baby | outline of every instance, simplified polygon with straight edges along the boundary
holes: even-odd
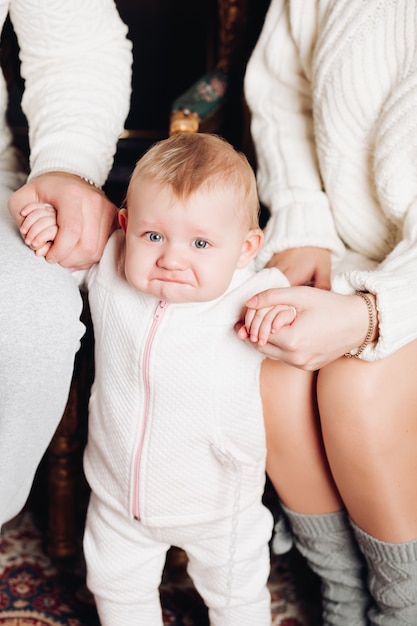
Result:
[[[272,516],[262,503],[266,451],[260,383],[262,355],[239,339],[234,329],[244,310],[244,303],[254,294],[269,288],[289,285],[285,277],[275,268],[255,272],[251,263],[264,239],[258,224],[259,205],[254,174],[245,157],[220,137],[204,134],[176,135],[153,146],[137,163],[127,191],[126,206],[119,211],[120,228],[110,238],[101,261],[84,274],[94,326],[96,353],[96,373],[90,400],[89,435],[85,456],[85,472],[92,490],[84,539],[88,584],[95,597],[102,626],[162,626],[159,587],[167,551],[172,544],[187,551],[189,574],[208,608],[212,626],[271,626],[270,596],[267,587]],[[31,205],[26,208],[22,232],[27,244],[43,256],[56,233],[53,206]],[[292,323],[293,312],[288,306],[275,313],[285,323]]]

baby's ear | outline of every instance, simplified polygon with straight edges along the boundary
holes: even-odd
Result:
[[[262,245],[264,238],[263,232],[261,229],[257,228],[249,231],[242,246],[241,254],[238,261],[237,267],[242,268],[249,264],[250,261],[255,257]]]
[[[123,208],[119,210],[118,215],[118,220],[119,224],[125,233],[126,233],[128,219],[127,212],[126,208]]]

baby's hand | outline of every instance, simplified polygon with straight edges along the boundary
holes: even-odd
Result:
[[[244,323],[238,331],[238,336],[242,339],[250,339],[251,342],[256,343],[260,346],[266,345],[270,335],[275,333],[284,326],[292,324],[295,321],[297,314],[295,307],[288,305],[277,305],[277,306],[258,309],[247,309],[245,316]]]
[[[32,203],[25,206],[25,208],[21,211],[21,215],[24,219],[20,228],[20,232],[26,244],[34,251],[37,256],[46,256],[58,232],[58,227],[56,218],[57,216],[55,208],[51,204],[39,203]]]

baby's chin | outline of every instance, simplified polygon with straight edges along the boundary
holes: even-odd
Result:
[[[220,296],[220,293],[214,293],[189,284],[178,283],[158,281],[153,281],[143,285],[131,285],[141,292],[154,297],[165,302],[175,304],[205,302],[213,300]]]

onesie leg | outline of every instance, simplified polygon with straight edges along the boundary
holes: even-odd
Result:
[[[272,530],[272,516],[266,508],[258,504],[238,514],[237,525],[233,530],[234,520],[228,519],[208,525],[196,527],[193,540],[184,545],[189,557],[189,573],[209,609],[210,626],[271,626],[271,605],[267,582],[270,570],[269,542]]]
[[[47,263],[44,258],[37,257],[22,241],[7,209],[7,201],[10,191],[0,187],[0,291],[1,295],[0,316],[0,525],[18,513],[25,503],[30,490],[35,472],[62,416],[67,399],[73,368],[74,359],[84,328],[79,320],[82,304],[77,284],[67,269]]]
[[[93,494],[90,499],[84,541],[84,548],[87,565],[87,585],[94,595],[100,619],[101,626],[163,626],[162,612],[160,604],[159,588],[166,556],[169,545],[152,539],[140,523],[105,505]]]

